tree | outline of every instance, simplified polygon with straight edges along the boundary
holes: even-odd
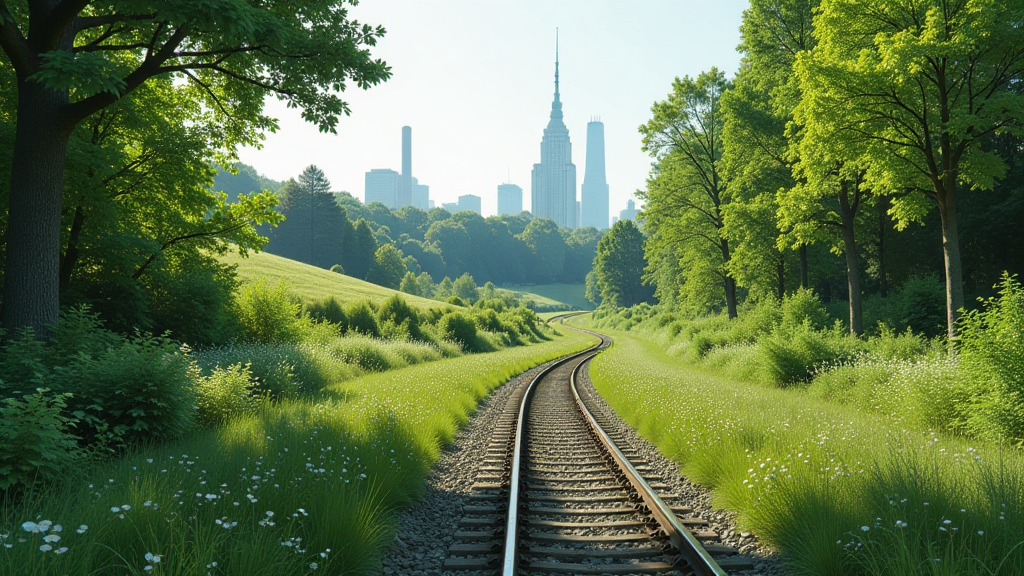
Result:
[[[376,252],[374,258],[374,264],[367,275],[367,281],[382,286],[393,289],[398,289],[408,271],[403,261],[403,256],[400,250],[390,244],[383,244]]]
[[[574,284],[584,283],[586,276],[591,269],[596,253],[597,245],[604,233],[593,227],[574,229],[566,240],[566,250],[562,274],[560,280],[567,283]]]
[[[344,267],[350,276],[360,279],[366,279],[368,273],[374,262],[375,254],[378,249],[378,244],[368,223],[363,219],[358,219],[355,224],[353,230],[352,241],[345,251]]]
[[[644,236],[633,222],[628,220],[616,222],[608,233],[599,241],[594,262],[594,271],[596,275],[596,292],[600,295],[601,304],[616,307],[630,307],[653,298],[653,289],[643,284],[643,273],[646,263],[644,256]]]
[[[652,106],[653,118],[640,128],[643,139],[643,149],[656,158],[658,167],[649,180],[647,190],[640,195],[646,200],[645,211],[655,239],[649,246],[656,251],[676,247],[690,258],[691,272],[717,277],[722,283],[728,316],[734,319],[737,315],[736,281],[729,267],[731,256],[729,242],[724,233],[723,209],[729,201],[729,182],[723,173],[721,164],[723,151],[722,135],[724,119],[721,112],[721,97],[732,85],[716,67],[696,77],[675,78],[669,98]],[[689,279],[694,274],[683,273]]]
[[[454,281],[452,290],[454,295],[465,301],[468,304],[475,302],[479,297],[477,284],[472,276],[468,274],[463,274]]]
[[[440,300],[444,300],[454,295],[454,286],[452,280],[446,275],[437,286],[434,293],[434,298]]]
[[[534,265],[527,269],[527,273],[532,274],[534,282],[541,283],[550,283],[563,271],[566,243],[559,231],[557,224],[552,220],[545,218],[531,220],[522,234],[522,239],[531,251],[534,258]]]
[[[417,288],[419,295],[429,298],[433,296],[434,288],[433,280],[430,274],[426,272],[422,272],[416,277]]]
[[[419,287],[416,276],[411,272],[406,272],[399,286],[400,291],[411,295],[422,296],[419,290]]]
[[[238,0],[215,0],[207,2],[113,2],[99,5],[85,0],[29,0],[12,5],[0,1],[0,44],[15,72],[18,95],[17,123],[10,182],[3,303],[0,319],[9,332],[29,325],[41,334],[58,320],[62,205],[67,147],[75,127],[154,78],[171,75],[191,83],[194,102],[231,118],[227,132],[229,144],[257,142],[259,130],[275,124],[261,112],[264,97],[273,94],[302,109],[304,117],[324,130],[334,130],[339,116],[349,110],[338,95],[349,78],[364,88],[386,79],[391,72],[383,62],[371,59],[368,49],[384,31],[348,20],[348,12],[339,0],[261,4]]]
[[[342,261],[346,250],[345,241],[352,237],[353,230],[344,209],[339,206],[330,192],[330,183],[320,169],[312,165],[304,170],[297,181],[291,180],[282,187],[280,194],[282,198],[280,211],[286,219],[270,234],[269,252],[326,269]]]
[[[426,242],[433,244],[442,255],[449,275],[464,272],[468,269],[472,256],[469,233],[463,225],[453,219],[446,219],[432,223],[425,236]]]
[[[1024,79],[1024,3],[1010,0],[900,0],[868,4],[855,0],[824,0],[814,23],[819,46],[797,57],[796,68],[803,94],[801,104],[805,138],[843,143],[835,146],[864,168],[867,187],[879,193],[894,194],[891,212],[901,226],[923,217],[930,199],[938,208],[941,222],[947,299],[947,327],[950,338],[955,337],[956,321],[964,300],[957,203],[959,187],[990,189],[1006,169],[1002,160],[984,145],[989,136],[1003,132],[1020,133],[1024,116],[1024,95],[1018,87]]]

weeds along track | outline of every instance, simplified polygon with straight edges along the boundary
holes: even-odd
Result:
[[[490,439],[485,458],[479,463],[474,485],[444,566],[445,575],[475,576],[499,574],[503,576],[543,574],[619,575],[648,574],[708,576],[752,568],[749,559],[738,557],[734,548],[717,544],[719,538],[702,519],[691,517],[693,512],[648,465],[596,406],[590,390],[577,389],[577,376],[590,359],[612,343],[608,337],[600,336],[601,344],[557,362],[511,394]]]

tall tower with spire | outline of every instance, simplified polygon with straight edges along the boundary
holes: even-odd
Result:
[[[574,228],[578,227],[576,201],[576,168],[572,161],[572,149],[568,130],[563,121],[562,103],[560,99],[559,74],[558,37],[556,32],[555,90],[549,121],[542,138],[540,163],[534,165],[532,173],[531,206],[534,216],[553,219],[560,227]]]

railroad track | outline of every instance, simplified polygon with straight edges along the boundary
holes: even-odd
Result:
[[[457,532],[444,565],[445,574],[510,576],[539,574],[624,575],[643,574],[721,576],[728,570],[751,569],[749,559],[737,556],[734,548],[717,544],[719,538],[662,480],[596,406],[590,390],[581,386],[578,377],[590,359],[612,343],[606,336],[594,334],[602,339],[599,345],[551,364],[527,386],[521,386],[511,394],[494,430]]]

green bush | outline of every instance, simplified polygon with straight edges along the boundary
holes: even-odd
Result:
[[[309,317],[319,321],[332,323],[340,327],[341,332],[348,330],[348,318],[343,308],[335,297],[331,296],[327,298],[328,299],[306,303],[306,312]]]
[[[237,363],[226,368],[216,367],[211,374],[200,378],[196,387],[197,420],[201,426],[210,426],[223,423],[233,416],[254,412],[258,406],[258,399],[254,394],[255,385],[249,367]]]
[[[444,300],[446,303],[451,304],[456,306],[465,307],[467,306],[466,302],[457,296],[450,296]]]
[[[347,311],[349,330],[368,336],[375,337],[380,337],[380,330],[375,313],[368,301],[362,301],[351,304]]]
[[[78,416],[77,433],[89,441],[118,445],[167,440],[179,438],[192,429],[194,421],[194,388],[196,377],[194,365],[187,352],[180,350],[178,344],[170,339],[137,334],[94,356],[83,353],[73,357],[67,365],[54,367],[52,377],[55,391],[72,393],[67,402],[69,412]]]
[[[793,327],[781,328],[770,335],[761,339],[759,343],[759,351],[767,382],[779,386],[787,386],[809,381],[816,372],[837,364],[852,360],[863,348],[863,343],[854,337],[842,333],[839,327],[824,331],[816,330],[808,323]]]
[[[415,310],[409,306],[405,300],[398,294],[393,294],[382,303],[377,315],[378,323],[383,324],[389,322],[397,326],[401,326],[410,338],[423,341],[424,337],[420,329],[420,321],[419,316]]]
[[[71,433],[75,420],[64,415],[66,394],[51,395],[44,387],[34,393],[25,395],[21,398],[5,398],[0,401],[0,491],[27,486],[36,480],[49,480],[55,478],[84,454]]]
[[[470,350],[474,349],[477,343],[477,329],[475,321],[470,316],[463,312],[459,311],[454,311],[445,314],[438,322],[438,330],[442,338],[456,342],[465,349]]]
[[[962,368],[973,389],[973,407],[967,426],[980,436],[1009,441],[1019,445],[1024,443],[1024,289],[1014,276],[1004,275],[1002,282],[997,286],[999,297],[983,301],[983,309],[967,312],[959,323]]]
[[[242,287],[235,301],[235,311],[239,328],[238,332],[240,340],[267,344],[281,342],[297,342],[301,337],[298,319],[300,307],[291,300],[284,280],[274,288],[269,288],[263,280]]]
[[[813,328],[820,330],[825,328],[831,324],[831,319],[824,305],[813,291],[801,288],[795,292],[784,297],[781,304],[782,320],[782,326],[793,327],[808,324]]]
[[[893,320],[898,329],[910,328],[917,332],[932,336],[944,334],[947,328],[945,287],[942,281],[935,275],[911,278],[902,284],[894,295],[896,316]]]
[[[341,274],[345,274],[345,270],[341,264],[336,264],[332,266],[331,265],[330,271],[336,273]]]

